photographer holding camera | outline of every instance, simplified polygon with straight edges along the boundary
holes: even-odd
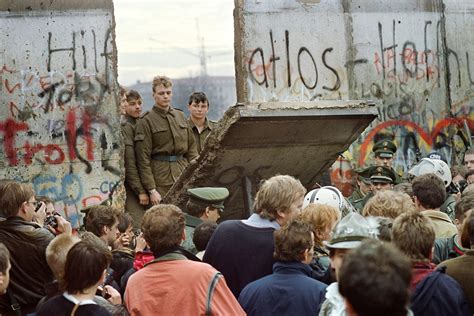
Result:
[[[32,186],[14,181],[5,181],[0,186],[0,216],[6,218],[0,222],[0,238],[10,252],[11,256],[11,263],[10,284],[7,295],[0,296],[0,314],[22,313],[26,314],[34,312],[36,304],[45,295],[44,284],[53,281],[52,273],[46,262],[45,255],[46,248],[54,236],[51,232],[41,227],[46,217],[46,205],[37,202]],[[58,224],[56,231],[63,233],[72,233],[71,225],[63,217],[55,215]]]

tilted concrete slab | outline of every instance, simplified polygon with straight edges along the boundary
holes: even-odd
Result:
[[[185,169],[179,179],[164,198],[164,202],[177,205],[184,209],[187,200],[186,189],[201,186],[220,186],[227,187],[231,193],[225,204],[226,209],[221,219],[246,218],[251,211],[253,197],[261,180],[277,174],[287,174],[296,176],[308,189],[315,184],[315,178],[330,167],[340,153],[344,152],[348,147],[364,130],[377,115],[376,107],[363,101],[318,101],[316,102],[270,102],[258,104],[237,105],[230,108],[209,136],[200,157]]]

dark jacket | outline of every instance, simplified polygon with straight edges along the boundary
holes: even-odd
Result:
[[[48,230],[44,229],[32,222],[28,222],[19,217],[12,217],[0,222],[0,241],[10,250],[10,261],[12,267],[10,271],[10,283],[8,289],[20,305],[23,313],[34,312],[36,305],[41,298],[46,295],[44,285],[53,281],[53,275],[46,261],[45,254],[46,248],[50,242],[54,237]],[[0,314],[5,314],[10,311],[10,304],[7,294],[0,297]]]
[[[440,268],[430,273],[417,284],[411,296],[411,309],[414,313],[415,316],[421,315],[434,316],[452,315],[463,316],[472,316],[472,313],[465,295],[460,285],[452,278],[445,274],[445,268]]]
[[[437,264],[449,259],[456,258],[463,255],[466,250],[462,247],[456,243],[457,234],[453,236],[446,238],[438,238],[435,240],[433,256],[432,263]]]
[[[320,282],[311,278],[311,269],[308,265],[298,262],[280,262],[275,263],[273,267],[273,274],[250,283],[243,289],[239,297],[239,302],[248,315],[317,315],[318,309],[324,299],[325,291],[327,286]]]

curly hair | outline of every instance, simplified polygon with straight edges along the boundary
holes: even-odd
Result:
[[[363,209],[362,214],[364,217],[371,216],[377,216],[386,217],[394,219],[404,212],[416,210],[414,204],[412,200],[408,194],[389,190],[377,192],[373,197],[369,199]]]

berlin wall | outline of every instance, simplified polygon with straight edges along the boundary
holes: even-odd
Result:
[[[239,102],[298,101],[325,99],[371,99],[377,104],[379,116],[332,168],[331,179],[347,193],[350,188],[351,168],[371,163],[373,142],[382,134],[392,135],[398,147],[394,165],[401,172],[406,171],[418,158],[431,150],[439,150],[451,161],[458,162],[468,145],[469,131],[474,129],[472,109],[474,105],[474,2],[467,0],[408,0],[386,1],[356,0],[235,0],[235,29],[237,93]]]
[[[0,5],[0,94],[1,98],[0,119],[0,178],[32,183],[37,195],[48,196],[56,201],[55,207],[65,215],[75,227],[79,227],[80,210],[109,198],[111,191],[120,192],[122,171],[121,160],[121,146],[117,93],[117,75],[113,9],[112,1],[42,1],[3,1]]]

